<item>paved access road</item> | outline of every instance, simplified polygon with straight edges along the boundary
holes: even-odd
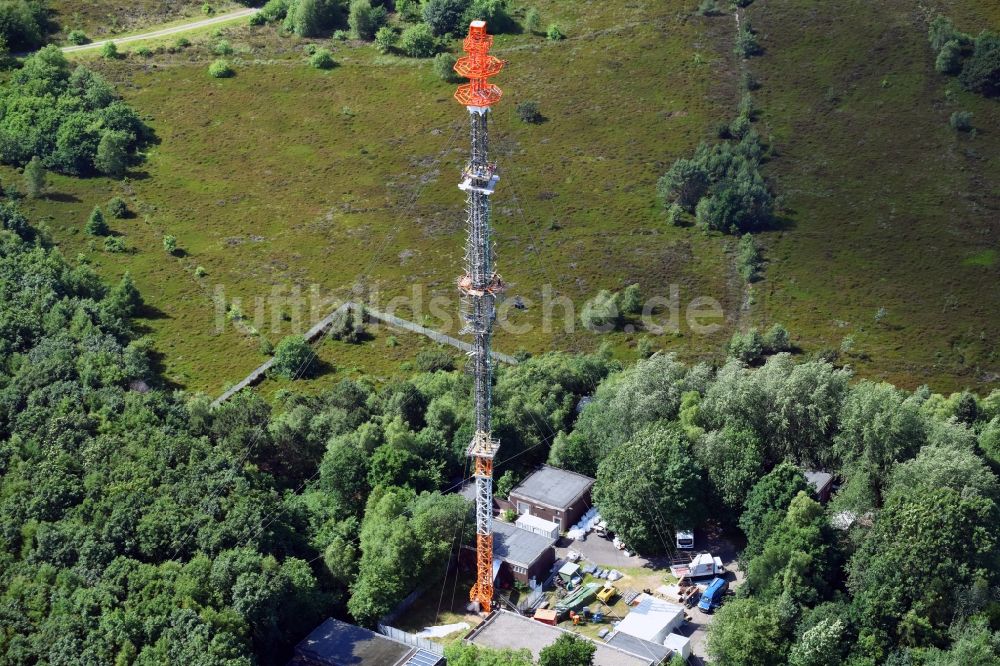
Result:
[[[158,38],[173,35],[230,21],[242,17],[248,17],[259,10],[256,8],[245,8],[230,12],[164,28],[156,29],[147,32],[97,41],[82,45],[68,46],[61,49],[64,53],[73,53],[101,48],[110,41],[118,45]]]

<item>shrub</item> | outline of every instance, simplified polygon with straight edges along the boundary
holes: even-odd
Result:
[[[249,20],[249,25],[254,26],[261,26],[267,23],[267,18],[261,10],[250,15]]]
[[[152,57],[153,51],[149,48],[145,46],[140,46],[135,49],[134,53],[139,56],[145,58]]]
[[[24,168],[23,176],[25,188],[27,193],[30,198],[37,198],[43,194],[47,186],[47,173],[40,159],[35,155]]]
[[[259,350],[262,355],[268,356],[272,356],[274,353],[274,347],[270,340],[262,335],[259,338]]]
[[[448,82],[456,82],[462,79],[454,69],[457,58],[452,54],[447,52],[443,52],[438,54],[434,57],[433,66],[435,74],[442,80]]]
[[[617,300],[620,312],[627,315],[634,315],[638,314],[642,311],[643,301],[640,285],[636,283],[627,286],[624,290],[617,295]]]
[[[70,31],[67,35],[67,41],[73,45],[82,45],[86,44],[90,41],[86,34],[80,29]]]
[[[565,39],[565,35],[562,31],[558,24],[552,23],[548,28],[546,34],[547,39],[554,41],[557,41]]]
[[[352,307],[340,311],[336,317],[332,320],[328,333],[331,338],[353,344],[357,344],[363,340],[366,333],[364,323],[364,315],[363,311]]]
[[[123,253],[126,251],[126,247],[124,239],[120,237],[114,237],[110,236],[105,238],[104,243],[104,250],[110,253]]]
[[[167,234],[163,237],[162,242],[163,247],[165,252],[171,255],[175,254],[177,250],[177,240],[175,236]]]
[[[110,231],[103,213],[99,207],[95,207],[89,217],[84,227],[85,233],[94,236],[106,236]]]
[[[748,282],[754,282],[758,280],[760,276],[760,272],[763,262],[762,253],[754,237],[750,234],[744,234],[740,240],[738,261],[739,271],[742,277]]]
[[[524,29],[531,33],[535,33],[541,28],[541,22],[539,13],[537,9],[532,7],[527,10],[524,19]]]
[[[773,205],[773,198],[766,186],[761,175],[756,170],[739,171],[735,176],[726,178],[716,184],[709,195],[702,198],[695,211],[697,225],[705,230],[714,230],[729,233],[743,233],[761,228],[771,219]]]
[[[200,265],[196,267],[194,272],[196,276],[200,278],[206,276],[207,272],[204,267]]]
[[[764,335],[763,342],[765,350],[768,354],[773,354],[790,351],[791,349],[790,337],[788,331],[780,324],[774,324]]]
[[[443,349],[440,348],[436,349],[424,349],[417,353],[414,359],[417,371],[424,372],[450,371],[454,369],[454,355]]]
[[[232,67],[229,62],[223,59],[220,59],[213,62],[209,67],[209,75],[214,78],[229,78],[235,76],[236,72]]]
[[[732,122],[729,127],[729,136],[736,139],[742,139],[750,130],[752,126],[751,118],[747,115],[741,112]]]
[[[973,53],[966,61],[959,78],[962,85],[965,89],[990,97],[1000,95],[1000,35],[993,33],[983,33],[976,39]]]
[[[748,58],[763,53],[749,19],[744,19],[737,34],[735,50],[737,55],[744,58]]]
[[[496,34],[508,32],[514,28],[515,24],[507,13],[507,0],[472,0],[465,11],[463,17],[462,26],[467,26],[472,20],[482,20],[486,22],[491,33]]]
[[[606,290],[601,290],[596,296],[585,303],[580,316],[581,322],[585,328],[597,332],[607,332],[614,329],[620,321],[620,315],[617,307],[615,295]]]
[[[709,175],[704,166],[698,160],[681,158],[676,161],[667,172],[657,182],[657,192],[662,202],[666,205],[674,203],[689,212],[693,211],[709,187]]]
[[[704,16],[718,16],[721,12],[717,0],[702,0],[697,10],[697,14]]]
[[[94,159],[94,165],[97,170],[113,178],[121,178],[125,173],[128,159],[129,135],[122,131],[105,131],[102,135]]]
[[[313,350],[302,335],[290,335],[282,339],[276,346],[270,373],[288,379],[295,379],[310,376],[312,363],[314,355]]]
[[[969,132],[972,128],[972,121],[973,113],[966,111],[957,111],[951,114],[949,123],[953,130],[964,132]]]
[[[757,328],[751,328],[745,333],[738,332],[734,333],[728,345],[728,353],[730,357],[735,358],[746,364],[751,364],[761,359],[764,353],[764,341]]]
[[[127,203],[120,197],[115,196],[107,202],[106,207],[108,214],[117,219],[124,219],[128,213]]]
[[[291,0],[286,6],[283,27],[298,36],[303,37],[312,37],[320,35],[336,17],[339,11],[334,3],[330,3],[325,0]],[[276,8],[279,14],[281,8]]]
[[[647,336],[643,336],[638,340],[636,348],[638,357],[644,359],[651,357],[654,351],[654,347],[651,339]]]
[[[263,16],[266,22],[274,22],[282,20],[287,17],[290,0],[268,0],[257,14]]]
[[[207,16],[215,15],[215,10],[213,6],[205,2],[202,6],[202,13]]]
[[[397,15],[402,21],[413,23],[422,21],[422,13],[421,0],[395,0],[394,4]]]
[[[667,219],[668,223],[674,226],[682,226],[685,222],[684,218],[685,212],[683,208],[677,203],[670,203],[667,208]]]
[[[935,68],[938,72],[951,75],[957,74],[961,71],[962,65],[962,57],[961,48],[957,41],[952,40],[946,43],[939,52],[935,62]]]
[[[331,69],[337,65],[332,54],[328,49],[322,48],[315,51],[310,57],[309,61],[311,66],[318,69],[325,70]]]
[[[347,41],[350,37],[350,33],[346,30],[338,29],[331,35],[331,39],[337,41]]]
[[[941,51],[948,43],[953,41],[962,46],[970,44],[972,40],[968,35],[960,32],[955,29],[950,19],[939,14],[930,24],[928,34],[928,38],[932,49],[936,52]]]
[[[516,105],[516,111],[521,121],[525,123],[538,123],[542,121],[543,117],[539,109],[539,104],[535,101],[531,100],[527,100]]]
[[[409,26],[402,32],[399,43],[399,48],[406,56],[424,58],[433,56],[438,47],[437,41],[433,34],[431,28],[426,24],[423,23]]]
[[[382,26],[376,33],[374,39],[375,48],[382,54],[388,54],[395,46],[397,38],[397,33],[391,26]]]
[[[179,37],[175,42],[175,47],[178,49],[183,49],[187,48],[191,46],[190,40],[184,37]]]
[[[748,92],[760,89],[760,82],[755,78],[751,72],[744,70],[741,75],[741,90]]]
[[[845,354],[849,354],[853,350],[855,342],[853,336],[848,335],[843,338],[841,342],[840,349],[840,353]]]
[[[352,34],[357,39],[372,40],[381,26],[385,23],[387,16],[385,7],[381,6],[373,9],[370,0],[351,0],[348,18],[348,24]]]
[[[220,56],[229,56],[233,54],[234,50],[232,46],[229,41],[225,40],[221,40],[214,46],[213,51],[214,54]]]
[[[385,346],[389,348],[396,348],[399,344],[398,340],[394,335],[389,335],[385,341]]]
[[[101,46],[101,56],[106,59],[118,59],[120,55],[115,42],[110,41]]]
[[[424,21],[430,28],[434,35],[440,36],[456,32],[459,28],[468,4],[468,0],[426,0],[423,4],[422,14]]]

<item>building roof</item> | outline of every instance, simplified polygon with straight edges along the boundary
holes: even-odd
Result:
[[[805,470],[804,474],[808,483],[812,485],[817,493],[820,493],[824,488],[832,483],[833,478],[830,473],[813,470]]]
[[[594,484],[595,479],[573,472],[544,465],[527,477],[524,481],[511,491],[512,496],[516,495],[558,509],[564,509],[570,506],[574,501]]]
[[[434,666],[443,660],[438,656],[396,641],[366,629],[329,617],[296,646],[296,659],[291,663],[328,666],[401,666],[405,665]]]
[[[647,595],[617,626],[617,631],[651,642],[658,642],[658,635],[662,633],[664,629],[676,623],[678,616],[683,616],[684,607]]]
[[[500,610],[492,613],[476,628],[468,635],[467,640],[477,645],[497,649],[509,648],[514,649],[528,648],[536,661],[542,649],[555,642],[566,630],[505,610]],[[593,666],[650,666],[659,662],[648,656],[644,657],[597,641],[593,641],[597,646],[593,661]]]
[[[669,633],[662,643],[669,650],[680,653],[684,652],[685,648],[689,646],[691,640],[690,637],[685,636],[675,633]]]
[[[494,555],[509,563],[518,565],[528,568],[552,546],[555,540],[549,537],[522,529],[501,521],[494,521]]]
[[[626,651],[635,654],[646,656],[658,663],[668,658],[671,654],[671,649],[660,644],[641,639],[619,631],[616,631],[606,642],[606,644]]]

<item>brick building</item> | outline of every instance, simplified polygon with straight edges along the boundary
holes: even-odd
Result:
[[[590,508],[591,490],[595,480],[589,477],[569,471],[544,465],[529,476],[510,493],[509,498],[511,504],[519,514],[531,514],[559,524],[561,531],[567,531]]]

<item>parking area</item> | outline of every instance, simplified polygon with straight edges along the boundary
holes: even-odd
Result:
[[[556,557],[564,560],[569,550],[575,551],[588,561],[607,567],[620,568],[646,567],[650,565],[650,561],[637,555],[627,556],[615,547],[610,539],[598,537],[593,531],[583,539],[569,540],[563,537],[556,545]]]
[[[671,578],[669,572],[669,560],[665,557],[644,558],[638,555],[627,556],[615,547],[610,539],[599,537],[592,531],[585,539],[569,540],[564,538],[557,543],[556,552],[558,558],[564,560],[568,551],[573,550],[580,554],[584,559],[602,566],[608,566],[638,574],[637,569],[647,569],[650,575],[645,578],[643,587],[656,588],[652,583],[657,580],[661,583]],[[696,534],[695,552],[708,552],[721,558],[727,572],[731,590],[735,590],[742,583],[744,576],[737,565],[738,546],[725,537],[719,530],[707,529]],[[692,653],[690,664],[701,666],[706,663],[706,648],[707,630],[714,616],[700,611],[695,605],[686,612],[690,619],[678,633],[690,637]]]

